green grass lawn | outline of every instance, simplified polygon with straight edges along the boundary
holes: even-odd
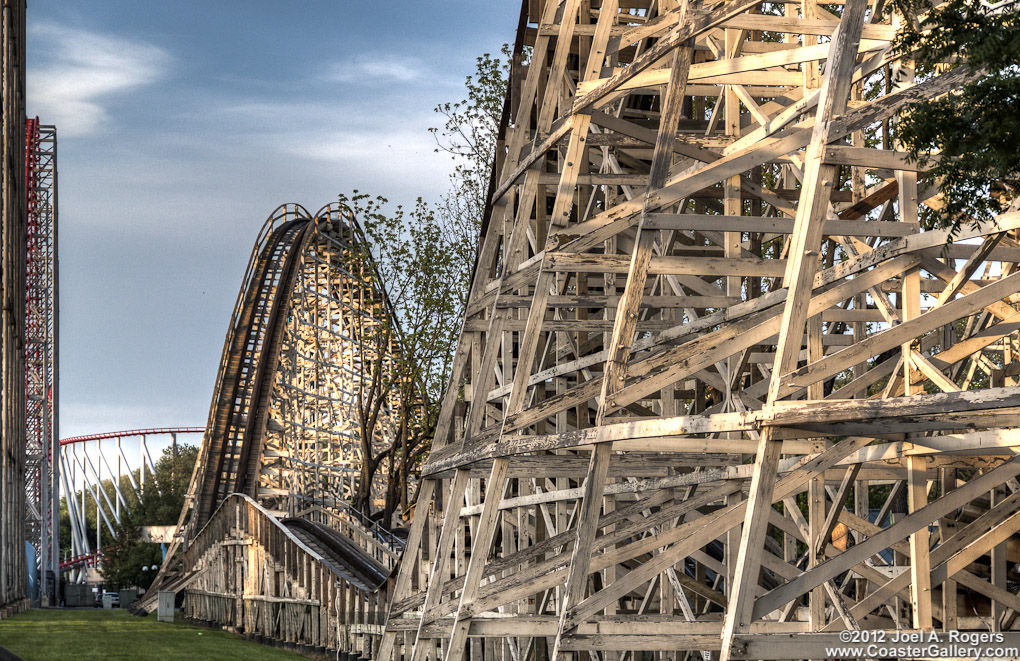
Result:
[[[147,617],[133,617],[123,609],[103,610],[46,610],[29,611],[0,621],[0,645],[28,661],[85,661],[95,659],[149,659],[162,661],[220,659],[242,659],[246,661],[280,661],[306,658],[294,653],[257,644],[224,631],[195,627],[182,622],[171,624],[158,622],[155,613]]]

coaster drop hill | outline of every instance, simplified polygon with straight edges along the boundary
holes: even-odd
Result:
[[[366,387],[373,369],[388,370],[397,349],[390,336],[374,332],[391,313],[356,219],[338,204],[311,214],[298,205],[283,205],[269,217],[258,236],[230,322],[204,436],[174,540],[160,573],[140,608],[154,610],[157,590],[184,591],[185,616],[231,627],[263,640],[366,655],[381,632],[388,592],[387,579],[404,541],[348,504],[357,485],[361,431],[355,411],[360,388]],[[391,442],[392,424],[379,424],[370,443],[377,446]],[[397,402],[382,407],[385,418]]]

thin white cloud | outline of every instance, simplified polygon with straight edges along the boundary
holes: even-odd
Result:
[[[384,193],[393,199],[412,200],[418,196],[435,201],[447,190],[450,158],[435,152],[436,143],[428,128],[440,124],[440,119],[430,110],[435,101],[422,99],[416,92],[403,95],[386,108],[364,102],[356,95],[343,97],[336,103],[317,101],[240,98],[221,99],[208,103],[206,117],[215,119],[219,125],[229,125],[238,142],[246,146],[255,145],[279,155],[274,162],[297,164],[293,167],[317,169],[338,191],[355,187]]]
[[[46,58],[40,65],[28,72],[31,112],[60,127],[62,136],[83,136],[97,131],[109,117],[109,107],[116,95],[156,82],[165,74],[171,59],[168,53],[159,47],[140,41],[111,36],[51,23],[42,23],[31,27],[30,37],[45,45]]]
[[[336,163],[353,163],[360,162],[393,168],[397,164],[403,168],[411,168],[415,164],[402,159],[413,156],[418,158],[435,153],[435,140],[424,130],[409,130],[392,127],[387,127],[379,130],[330,131],[323,134],[296,134],[281,142],[281,148],[289,152],[294,156]]]
[[[410,82],[426,78],[430,74],[417,60],[389,55],[369,56],[361,55],[354,58],[333,63],[326,71],[325,77],[328,81],[368,86]]]

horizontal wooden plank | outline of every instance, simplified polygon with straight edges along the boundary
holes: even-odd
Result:
[[[648,214],[644,226],[651,229],[672,230],[760,232],[780,234],[789,234],[793,232],[794,219],[753,216],[739,216],[688,214],[674,214],[655,213]],[[919,225],[915,223],[829,220],[824,223],[823,234],[827,236],[890,237],[908,236],[920,231]]]
[[[1020,388],[990,388],[981,390],[946,393],[924,394],[895,398],[883,399],[825,400],[821,402],[778,402],[761,412],[762,423],[793,426],[806,423],[817,423],[867,419],[880,419],[1011,408],[1020,406]]]
[[[677,296],[647,295],[642,298],[641,307],[663,309],[694,308],[698,309],[724,307],[741,302],[740,297],[722,296]],[[621,297],[617,295],[611,296],[593,295],[553,295],[549,297],[547,304],[549,308],[599,308],[614,307],[618,305]],[[502,296],[497,304],[497,308],[521,308],[530,307],[533,298],[529,296]]]
[[[912,161],[907,153],[888,150],[873,149],[834,145],[830,145],[824,150],[823,162],[829,164],[855,166],[869,168],[881,168],[914,172],[923,171],[916,162]]]
[[[723,23],[724,27],[749,30],[763,30],[793,34],[802,34],[822,36],[831,36],[838,26],[839,21],[820,19],[807,19],[759,14],[740,14],[729,19]],[[864,23],[862,33],[862,39],[891,41],[895,36],[896,30],[893,26],[868,23]]]
[[[655,614],[641,615],[598,616],[585,623],[580,624],[577,630],[580,635],[589,635],[600,632],[606,635],[657,635],[661,634],[708,635],[718,638],[722,622],[703,621],[687,622],[678,620],[676,616],[659,616]],[[471,618],[469,628],[469,636],[555,636],[559,618],[555,616],[527,614],[518,614],[511,618]],[[809,630],[806,622],[770,622],[752,624],[751,634],[763,634],[770,631],[778,633],[803,632]],[[423,630],[424,636],[430,638],[448,638],[452,618],[445,618],[436,624],[426,626]],[[387,628],[394,631],[415,631],[418,626],[418,618],[392,618]]]
[[[618,186],[633,186],[642,187],[647,185],[647,175],[639,174],[594,173],[575,175],[576,185],[597,186],[605,185]],[[553,172],[543,172],[538,175],[538,184],[543,185],[555,185],[560,182],[561,174]]]
[[[697,257],[668,257],[651,257],[648,273],[652,275],[667,274],[675,275],[724,276],[731,275],[769,277],[781,277],[785,271],[786,260],[774,260],[753,258]],[[628,273],[631,257],[622,255],[600,255],[569,253],[547,253],[545,263],[546,268],[553,271],[604,273]]]
[[[606,442],[646,438],[757,430],[764,426],[788,427],[815,426],[827,424],[865,421],[879,431],[888,420],[907,418],[915,425],[918,419],[928,415],[934,420],[949,414],[977,415],[980,411],[1020,408],[1020,388],[990,388],[985,390],[915,395],[897,398],[868,400],[830,400],[781,402],[761,410],[701,415],[688,415],[607,425],[601,427],[541,436],[516,436],[504,438],[498,442],[466,447],[462,452],[455,448],[434,452],[422,475],[426,475],[498,456],[510,456],[521,453],[577,447]],[[962,427],[964,423],[954,422]]]
[[[842,462],[847,464],[889,460],[910,456],[939,454],[943,452],[979,455],[984,454],[1007,454],[1011,456],[1015,453],[1008,450],[1020,446],[1020,429],[992,429],[975,432],[955,434],[942,434],[922,437],[910,442],[902,442],[869,446],[848,457]]]
[[[750,55],[695,64],[691,65],[688,80],[724,84],[742,84],[745,79],[748,84],[767,85],[795,85],[803,83],[803,74],[798,71],[774,70],[777,68],[822,60],[828,58],[829,44],[819,44],[792,49]],[[668,83],[670,68],[650,69],[636,75],[617,87],[616,91],[630,90],[663,85]],[[577,96],[582,96],[604,84],[611,79],[606,78],[583,82],[578,85]],[[883,47],[883,43],[879,41],[862,41],[861,53]]]

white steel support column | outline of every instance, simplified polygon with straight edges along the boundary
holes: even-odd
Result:
[[[149,436],[169,436],[171,445],[175,445],[177,436],[204,433],[204,427],[176,427],[128,430],[72,437],[57,442],[57,453],[60,459],[55,468],[63,481],[71,525],[70,552],[61,559],[58,545],[54,547],[53,556],[57,572],[70,572],[70,582],[84,580],[84,566],[94,566],[103,550],[104,537],[110,543],[101,529],[103,525],[112,537],[116,525],[130,508],[141,500],[147,472],[151,481],[154,474],[154,463],[146,444]],[[97,529],[93,539],[89,539],[87,498],[95,500]],[[102,444],[103,440],[115,442],[116,462],[105,454]],[[104,474],[113,484],[112,495],[103,486]],[[135,499],[127,498],[133,492]]]

